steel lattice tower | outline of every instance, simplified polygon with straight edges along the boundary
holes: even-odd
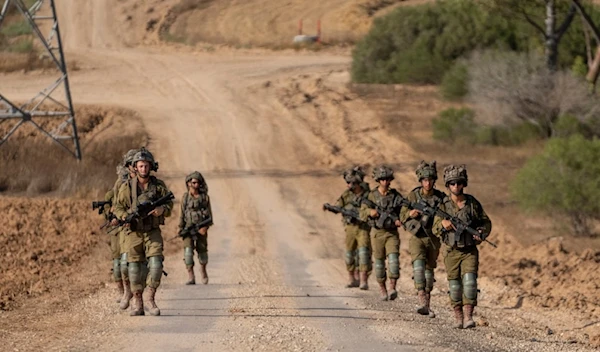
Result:
[[[46,87],[40,87],[40,91],[32,98],[20,106],[2,94],[2,88],[0,84],[0,125],[12,121],[17,121],[4,136],[0,135],[0,146],[23,124],[30,123],[79,160],[81,160],[81,153],[70,89],[66,63],[63,50],[55,4],[55,0],[37,0],[29,9],[22,0],[0,0],[3,4],[0,13],[0,30],[10,7],[14,6],[25,19],[30,27],[35,38],[39,39],[50,59],[55,65],[58,70],[59,77]],[[56,119],[61,119],[62,123],[51,131],[45,131],[33,118]],[[50,14],[46,15],[37,14],[42,9]],[[50,29],[44,34],[41,27]],[[50,7],[49,11],[44,7],[47,3]],[[72,141],[72,148],[68,141]]]

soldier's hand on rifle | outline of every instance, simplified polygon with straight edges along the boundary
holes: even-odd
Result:
[[[165,209],[163,206],[159,206],[149,213],[149,214],[154,216],[157,217],[161,216],[164,213]]]
[[[421,212],[416,209],[412,209],[411,211],[410,209],[409,216],[411,218],[415,218],[420,215]]]
[[[379,217],[379,213],[376,211],[378,210],[372,209],[370,211],[370,217],[375,218]]]
[[[442,221],[442,225],[444,229],[449,230],[453,230],[455,229],[451,221],[445,219],[443,220]]]
[[[394,223],[396,227],[401,227],[402,225],[401,221],[400,220],[396,220]]]
[[[198,231],[200,235],[204,236],[208,235],[207,234],[208,227],[203,227],[198,230],[200,231]]]
[[[118,225],[119,223],[118,219],[116,217],[114,218],[110,221],[110,225],[114,227]]]

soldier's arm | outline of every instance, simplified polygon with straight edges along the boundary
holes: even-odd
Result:
[[[342,208],[346,205],[345,201],[344,196],[346,192],[344,192],[338,199],[334,205]]]
[[[366,222],[369,220],[370,213],[372,209],[363,202],[362,204],[361,202],[361,207],[359,213],[359,217],[361,221]],[[367,197],[365,197],[369,200],[373,201],[372,193],[369,193]]]
[[[114,205],[114,213],[117,218],[123,220],[127,216],[130,207],[129,200],[129,190],[128,183],[126,182],[120,186],[118,193],[117,198]]]
[[[483,232],[487,234],[490,234],[492,229],[492,223],[490,219],[484,210],[481,204],[476,200],[474,200],[475,202],[476,209],[475,209],[478,214],[478,222],[477,227],[480,228],[484,228]]]
[[[403,224],[404,223],[408,220],[409,220],[410,216],[409,217],[410,210],[407,206],[403,205],[400,212],[400,220]],[[411,203],[416,202],[416,197],[413,192],[412,192],[408,194],[407,198]]]
[[[180,209],[180,215],[179,224],[179,228],[183,229],[184,228],[186,227],[185,214],[185,200],[187,193],[186,191],[182,197]]]
[[[105,201],[109,201],[113,203],[115,203],[114,192],[111,188],[105,195],[104,199]],[[104,207],[104,211],[103,213],[106,220],[108,220],[110,216],[112,206],[108,204],[105,204]]]
[[[442,220],[444,220],[445,219],[436,214],[434,217],[433,225],[432,226],[432,230],[433,234],[439,237],[441,237],[443,233],[444,229],[442,225]],[[444,202],[443,203],[439,205],[439,209],[443,211],[446,211]]]
[[[162,205],[164,209],[164,213],[161,215],[165,218],[171,216],[172,211],[174,204],[172,200],[171,200],[166,203]],[[170,192],[164,182],[160,181],[159,183],[158,192],[160,197],[164,197],[165,196]]]
[[[207,196],[207,207],[209,215],[212,220],[208,226],[212,226],[214,223],[214,221],[212,209],[210,198],[207,193],[206,198]]]

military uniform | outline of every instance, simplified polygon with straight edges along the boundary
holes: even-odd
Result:
[[[382,299],[387,300],[393,300],[397,298],[396,283],[400,276],[399,255],[400,240],[398,229],[393,222],[386,221],[385,227],[378,227],[374,221],[370,219],[370,208],[363,202],[361,209],[360,216],[363,221],[370,221],[373,226],[371,230],[372,243],[373,247],[373,255],[375,263],[375,274],[382,292]],[[401,208],[399,200],[403,197],[395,188],[389,188],[387,194],[381,194],[377,186],[368,193],[367,199],[383,209],[399,216]],[[374,178],[377,182],[382,179],[393,179],[393,171],[386,167],[379,167],[374,170]],[[390,294],[388,295],[385,287],[386,277],[386,268],[385,261],[387,257],[388,270],[387,275],[390,279]]]
[[[182,198],[179,226],[181,229],[198,224],[208,219],[212,219],[212,210],[207,186],[203,178],[199,172],[194,172],[186,177],[186,184],[193,179],[197,179],[201,184],[198,195],[195,198],[189,191],[184,194]],[[183,239],[184,253],[184,259],[190,278],[187,284],[195,284],[195,278],[193,272],[194,262],[193,255],[194,250],[196,251],[201,268],[203,283],[208,283],[208,279],[205,268],[208,262],[208,255],[207,242],[208,232],[205,236],[198,233]],[[212,220],[206,227],[212,226]]]
[[[144,289],[143,278],[143,266],[148,265],[148,276],[145,284],[149,289],[148,301],[151,303],[150,314],[159,315],[160,311],[154,303],[154,295],[161,282],[163,263],[163,239],[159,225],[164,225],[164,219],[170,216],[173,205],[171,200],[163,206],[164,212],[160,217],[150,216],[138,222],[134,228],[125,228],[124,232],[127,237],[127,254],[129,278],[136,305],[131,315],[143,315],[143,304],[141,300],[141,294]],[[150,175],[145,191],[140,184],[137,177],[133,178],[122,184],[119,190],[115,211],[115,215],[120,219],[125,219],[129,213],[135,211],[138,205],[145,202],[154,201],[167,195],[169,191],[164,182]],[[134,165],[139,161],[151,161],[154,171],[156,167],[152,156],[144,148],[133,160]]]
[[[477,278],[479,263],[479,252],[477,247],[479,243],[467,232],[458,233],[453,230],[445,230],[442,224],[443,218],[436,216],[434,220],[433,233],[441,237],[445,245],[443,252],[449,287],[450,302],[454,309],[458,328],[475,326],[472,317],[473,310],[477,303]],[[468,224],[472,229],[479,229],[487,235],[491,232],[492,224],[479,201],[474,197],[468,194],[464,194],[464,204],[461,209],[449,196],[441,205],[440,209]],[[459,180],[467,184],[466,168],[462,165],[458,167],[451,165],[445,171],[446,184],[454,180]],[[465,315],[463,321],[463,305]]]

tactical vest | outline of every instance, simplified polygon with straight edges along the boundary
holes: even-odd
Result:
[[[465,194],[466,200],[464,207],[460,209],[456,206],[448,196],[445,202],[445,209],[447,213],[460,219],[470,226],[476,228],[479,224],[480,220],[480,216],[475,209],[474,204],[474,198],[467,194]],[[443,236],[443,240],[445,244],[451,247],[456,247],[461,248],[475,246],[476,244],[472,236],[468,232],[458,233],[453,230],[451,231],[444,231]]]
[[[417,237],[433,236],[431,231],[433,223],[433,218],[427,216],[420,213],[416,218],[408,218],[403,225],[406,230]],[[446,194],[436,189],[433,190],[433,196],[425,197],[421,193],[422,187],[420,186],[413,189],[411,193],[415,195],[417,199],[417,202],[422,201],[426,202],[430,206],[434,208],[440,206],[446,197]]]
[[[371,190],[370,196],[370,200],[372,201],[385,211],[392,212],[399,216],[401,205],[400,207],[398,199],[402,195],[395,189],[391,188],[386,195],[381,194],[378,189],[378,187]],[[388,230],[396,230],[396,225],[390,222],[386,222],[387,225],[385,229]]]
[[[193,197],[189,193],[185,193],[183,201],[184,211],[184,217],[187,227],[193,224],[197,224],[207,219],[211,216],[210,212],[209,203],[209,199],[207,193],[200,193],[198,198]]]
[[[354,210],[360,213],[360,208],[362,203],[362,199],[368,196],[369,190],[368,184],[363,182],[361,185],[363,192],[357,195],[352,190],[348,189],[343,193],[341,197],[343,201],[343,209]],[[357,224],[360,222],[355,219],[351,217],[347,216],[343,216],[341,221],[345,224]]]
[[[136,211],[139,204],[158,200],[160,196],[158,189],[158,184],[157,180],[154,176],[150,176],[150,180],[147,188],[144,192],[138,185],[138,180],[136,176],[128,181],[131,194],[132,211]],[[133,226],[132,230],[139,232],[147,232],[151,230],[159,228],[160,225],[164,225],[164,216],[157,217],[153,216],[149,216]]]

